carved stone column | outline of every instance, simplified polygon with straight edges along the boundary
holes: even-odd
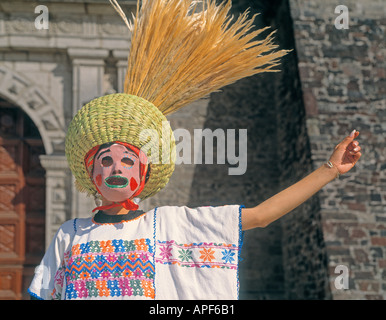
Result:
[[[114,50],[113,52],[113,56],[117,61],[116,65],[117,71],[117,92],[121,93],[124,92],[124,86],[125,78],[127,70],[128,60],[129,51],[127,50]]]
[[[71,189],[71,173],[67,163],[66,157],[63,155],[40,155],[41,166],[46,170],[46,248],[49,245],[55,233],[62,224],[71,217],[71,193],[67,192]]]
[[[109,54],[109,50],[103,49],[90,49],[68,48],[68,54],[72,62],[73,72],[73,117],[81,107],[93,99],[104,95],[103,84],[105,61]]]

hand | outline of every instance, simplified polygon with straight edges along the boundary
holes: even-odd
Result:
[[[361,148],[358,141],[354,141],[359,135],[358,131],[354,130],[354,131],[335,147],[335,150],[329,159],[337,170],[338,170],[340,174],[344,174],[353,168],[361,156]]]

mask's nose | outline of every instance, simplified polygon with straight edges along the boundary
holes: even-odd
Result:
[[[116,170],[113,170],[112,175],[115,175],[122,174],[122,171],[118,169],[114,169]]]
[[[113,163],[112,174],[113,175],[123,174],[122,173],[122,165],[120,161],[117,161]]]

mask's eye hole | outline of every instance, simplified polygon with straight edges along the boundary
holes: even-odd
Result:
[[[109,156],[107,156],[101,159],[103,160],[101,162],[103,167],[108,167],[112,165],[113,163],[113,159]]]
[[[126,157],[121,160],[122,163],[126,168],[131,167],[134,165],[134,160],[130,158]]]

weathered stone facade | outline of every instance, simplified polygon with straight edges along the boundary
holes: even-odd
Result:
[[[384,142],[386,134],[386,45],[385,38],[386,22],[385,18],[386,8],[384,1],[311,1],[295,1],[290,1],[299,63],[299,70],[306,112],[307,126],[314,166],[321,164],[341,138],[353,129],[361,131],[359,139],[363,146],[363,157],[353,171],[327,186],[319,193],[320,211],[324,239],[328,258],[330,290],[334,299],[386,299],[386,274],[385,270],[386,244],[386,189],[385,168],[386,146]],[[346,265],[349,270],[349,290],[337,290],[334,285],[334,279],[338,276],[334,272],[336,265]],[[336,29],[333,22],[338,15],[333,13],[337,5],[346,5],[349,10],[349,29]]]
[[[353,171],[328,185],[314,197],[285,217],[265,228],[246,232],[240,273],[241,299],[386,299],[386,217],[385,138],[386,132],[385,7],[381,0],[363,1],[362,5],[354,1],[278,0],[273,1],[233,0],[235,15],[250,7],[251,13],[262,12],[255,21],[259,27],[269,25],[278,30],[276,40],[281,49],[295,49],[283,59],[280,73],[271,73],[244,79],[181,110],[169,117],[173,129],[184,128],[193,134],[195,129],[248,129],[248,167],[245,175],[233,176],[228,174],[229,165],[178,165],[167,187],[154,197],[140,204],[144,210],[161,205],[186,205],[190,206],[236,204],[254,206],[298,180],[327,160],[335,145],[354,128],[361,132],[359,139],[363,147],[364,156]],[[130,36],[125,25],[113,10],[107,0],[69,1],[46,0],[44,4],[50,11],[49,30],[37,30],[34,26],[35,8],[40,2],[18,0],[0,2],[0,96],[23,110],[33,120],[41,135],[46,153],[39,158],[46,172],[46,241],[47,245],[60,224],[73,217],[88,216],[94,205],[93,200],[80,195],[75,189],[64,155],[64,139],[67,126],[78,109],[89,100],[104,94],[122,91]],[[334,27],[335,7],[341,4],[348,6],[350,17],[349,29],[338,30]],[[337,265],[346,265],[349,271],[349,290],[336,289]],[[134,9],[135,1],[121,2],[127,12]]]

